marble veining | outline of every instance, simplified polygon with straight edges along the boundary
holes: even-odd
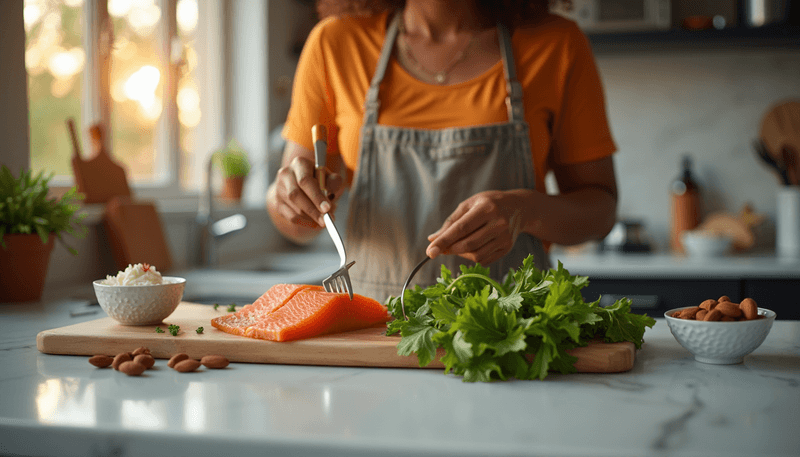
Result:
[[[796,433],[800,409],[800,321],[776,321],[764,344],[737,365],[709,365],[698,362],[676,342],[663,318],[647,333],[633,369],[628,373],[552,375],[543,381],[515,381],[471,384],[437,370],[328,367],[234,363],[224,370],[206,370],[180,375],[160,360],[139,379],[89,365],[86,357],[41,354],[35,347],[36,334],[42,330],[95,319],[98,315],[69,315],[79,302],[63,300],[31,306],[11,305],[0,308],[0,455],[75,456],[240,455],[253,454],[343,456],[510,456],[800,456],[800,434]]]

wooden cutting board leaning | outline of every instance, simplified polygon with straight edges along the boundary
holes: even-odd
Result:
[[[232,362],[332,366],[418,368],[417,356],[398,356],[396,347],[400,337],[386,336],[384,326],[290,342],[274,342],[241,337],[222,332],[212,327],[210,322],[212,318],[228,314],[222,307],[214,310],[212,306],[183,302],[160,326],[166,333],[156,333],[154,325],[142,326],[124,326],[109,317],[44,331],[37,335],[37,347],[41,353],[90,356],[95,355],[111,355],[131,351],[142,346],[148,347],[155,358],[167,359],[176,354],[183,352],[196,359],[211,354],[223,355]],[[588,346],[568,351],[579,359],[575,365],[578,372],[595,373],[610,373],[627,371],[633,368],[635,357],[635,344],[627,342],[608,344],[594,341]],[[181,326],[176,337],[166,331],[169,324]],[[425,368],[444,369],[437,359]],[[203,326],[202,334],[195,331]]]
[[[131,193],[124,168],[112,159],[105,147],[105,139],[101,125],[93,125],[89,130],[91,135],[94,152],[94,156],[86,161],[82,156],[80,144],[73,119],[69,118],[67,123],[73,147],[72,165],[78,192],[85,195],[84,203],[88,204],[95,203],[105,203],[117,196],[131,197]]]

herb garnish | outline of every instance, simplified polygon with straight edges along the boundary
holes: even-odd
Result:
[[[232,303],[228,306],[227,311],[230,312],[235,312],[236,310],[236,304],[234,303]]]
[[[158,333],[165,333],[165,331],[159,327],[156,327],[155,332]]]
[[[202,326],[196,329],[196,333],[201,334],[203,333],[204,329]]]
[[[216,303],[213,305],[213,309],[216,310],[219,308],[219,304],[217,303]]]
[[[445,373],[453,372],[469,382],[503,380],[513,377],[520,379],[544,379],[550,370],[566,373],[575,372],[574,364],[577,358],[567,354],[566,350],[587,345],[591,339],[600,338],[606,342],[631,341],[640,349],[645,328],[656,324],[652,317],[630,313],[631,300],[624,298],[605,308],[599,306],[599,300],[587,304],[579,291],[588,285],[588,277],[571,276],[560,261],[556,269],[541,271],[535,267],[532,256],[528,256],[518,270],[512,270],[501,285],[489,278],[489,269],[478,265],[471,267],[461,266],[461,275],[455,278],[443,264],[437,283],[424,289],[418,286],[405,291],[406,321],[403,316],[400,297],[390,297],[386,304],[395,320],[388,322],[387,335],[400,332],[401,339],[397,346],[399,356],[416,353],[420,366],[426,366],[435,358],[438,347],[446,351],[440,360],[445,366]],[[534,355],[531,362],[527,355]]]
[[[178,333],[180,329],[180,326],[172,324],[170,326],[169,324],[168,330],[173,336],[177,336]]]

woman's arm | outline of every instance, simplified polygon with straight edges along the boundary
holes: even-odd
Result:
[[[613,163],[611,156],[594,161],[555,167],[554,172],[561,192],[557,195],[550,195],[530,189],[519,189],[507,191],[487,191],[479,193],[462,202],[447,219],[441,229],[428,237],[431,242],[426,251],[429,257],[433,258],[442,253],[458,255],[486,266],[510,252],[519,233],[524,232],[546,241],[566,245],[572,245],[603,238],[612,228],[616,220],[617,187]]]
[[[344,190],[342,177],[336,173],[327,173],[326,186],[327,195],[320,189],[319,182],[315,177],[314,162],[314,151],[288,140],[282,160],[282,166],[277,172],[275,180],[269,187],[267,193],[267,210],[277,229],[291,241],[305,245],[314,239],[324,225],[322,214],[335,211],[335,205]]]

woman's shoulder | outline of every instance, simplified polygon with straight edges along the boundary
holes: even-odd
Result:
[[[387,11],[382,13],[366,15],[351,15],[329,16],[319,21],[315,26],[309,36],[310,41],[319,40],[317,41],[332,43],[339,43],[353,39],[362,40],[374,40],[379,38],[381,42],[386,32]]]

